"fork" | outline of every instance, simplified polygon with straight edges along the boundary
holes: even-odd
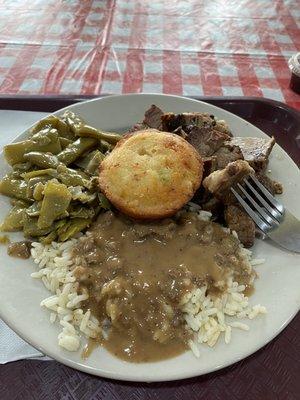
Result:
[[[300,221],[293,215],[280,203],[273,196],[258,180],[254,175],[250,175],[243,180],[244,186],[239,183],[235,187],[239,189],[239,193],[235,188],[231,187],[231,191],[234,195],[240,204],[262,232],[279,245],[284,248],[295,252],[300,253]],[[256,188],[252,185],[255,184]]]

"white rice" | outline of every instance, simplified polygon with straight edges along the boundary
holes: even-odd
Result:
[[[31,274],[31,277],[41,279],[45,286],[53,295],[45,299],[41,302],[41,306],[47,308],[50,312],[50,322],[53,323],[58,319],[62,329],[61,333],[58,336],[58,344],[62,347],[70,351],[75,351],[79,349],[81,333],[88,338],[96,338],[101,331],[99,323],[91,314],[89,310],[85,312],[80,308],[81,302],[89,298],[87,293],[78,293],[78,284],[72,272],[73,267],[71,256],[71,250],[77,242],[76,238],[63,243],[58,243],[54,242],[50,245],[43,245],[40,243],[33,243],[31,253],[34,261],[38,266],[39,270]]]
[[[250,328],[246,323],[232,319],[252,319],[256,317],[260,314],[266,314],[266,308],[260,305],[251,306],[247,298],[243,293],[245,286],[232,281],[232,278],[228,278],[227,288],[221,297],[213,297],[206,294],[206,286],[196,289],[183,297],[182,304],[182,309],[185,314],[185,318],[187,325],[194,333],[194,340],[192,346],[190,341],[190,348],[197,357],[200,353],[199,349],[195,351],[196,344],[206,344],[211,347],[215,345],[219,338],[224,333],[224,340],[226,344],[230,343],[232,328],[248,331]]]
[[[50,245],[45,245],[36,242],[32,244],[31,255],[39,270],[30,275],[34,278],[40,279],[52,295],[41,302],[41,306],[50,311],[50,322],[54,323],[58,321],[62,329],[58,336],[58,344],[69,351],[77,351],[81,344],[81,336],[88,338],[95,338],[103,332],[99,322],[89,311],[84,312],[80,304],[88,298],[88,292],[82,293],[77,290],[79,286],[72,271],[74,267],[71,255],[71,251],[79,239],[72,239],[64,243],[58,243],[54,242]],[[187,328],[193,332],[194,340],[189,340],[189,346],[196,357],[200,356],[200,345],[206,344],[212,348],[222,335],[226,344],[230,344],[232,329],[238,329],[246,332],[250,327],[243,320],[247,319],[251,320],[261,314],[266,314],[266,308],[260,305],[250,306],[248,299],[244,294],[245,286],[234,282],[230,276],[226,282],[220,282],[220,286],[226,286],[225,292],[219,297],[212,297],[206,293],[207,286],[195,289],[184,296],[181,302],[181,308],[184,313]],[[263,263],[263,259],[251,260],[251,252],[241,246],[241,252],[250,269],[255,265]],[[202,211],[195,207],[200,219],[209,220],[212,215],[208,212]],[[192,203],[189,208],[194,208]]]

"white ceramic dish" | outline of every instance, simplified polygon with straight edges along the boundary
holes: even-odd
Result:
[[[70,353],[58,347],[57,338],[59,326],[49,324],[49,314],[39,306],[41,300],[49,295],[41,282],[31,278],[30,273],[34,271],[34,263],[30,260],[23,261],[8,257],[4,245],[0,249],[0,315],[9,326],[30,344],[49,356],[69,366],[96,375],[116,379],[136,381],[159,381],[179,379],[201,375],[225,367],[250,355],[273,339],[289,322],[300,308],[300,256],[280,249],[270,243],[257,240],[253,250],[255,257],[266,258],[266,263],[256,268],[260,276],[255,283],[255,292],[251,298],[252,303],[266,305],[268,314],[249,322],[250,328],[249,332],[233,331],[231,344],[225,345],[222,338],[214,349],[201,347],[201,357],[197,360],[190,351],[176,358],[155,363],[141,364],[126,363],[114,357],[102,348],[97,348],[86,362],[81,359],[80,353]],[[107,130],[123,130],[142,119],[145,110],[152,104],[156,104],[164,110],[176,112],[191,111],[207,112],[227,121],[234,134],[242,136],[265,137],[264,133],[252,125],[230,113],[208,104],[189,99],[166,95],[137,94],[136,95],[113,96],[81,103],[68,107],[79,113],[89,124]],[[271,156],[270,165],[272,176],[284,184],[284,194],[282,200],[294,215],[300,218],[299,200],[300,196],[300,179],[299,169],[282,149],[276,144]],[[0,195],[0,221],[9,210],[9,200]],[[1,153],[0,160],[0,176],[4,175],[8,168]],[[15,234],[12,239],[21,239],[21,235]],[[25,132],[16,139],[20,140],[25,137]]]

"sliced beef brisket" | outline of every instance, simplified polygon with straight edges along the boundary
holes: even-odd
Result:
[[[148,127],[156,129],[161,130],[162,126],[162,119],[161,119],[164,114],[162,110],[158,107],[155,105],[151,105],[151,106],[145,113],[143,123]]]
[[[229,141],[230,142],[226,142],[214,153],[214,157],[215,155],[217,159],[217,169],[222,169],[224,168],[231,162],[244,159],[242,152],[239,146],[234,145]]]
[[[254,170],[260,172],[265,170],[268,163],[268,158],[273,147],[275,143],[274,137],[265,139],[266,138],[246,137],[233,137],[230,143],[234,145],[239,146],[241,150],[245,160],[249,163]]]
[[[162,126],[163,130],[167,131],[172,132],[179,127],[185,130],[190,127],[195,126],[202,128],[202,127],[213,128],[216,124],[215,120],[209,114],[205,113],[183,113],[179,114],[169,113],[165,113],[162,117]]]
[[[231,137],[231,133],[227,124],[223,120],[219,120],[215,119],[214,115],[210,115],[207,113],[192,112],[190,113],[182,113],[178,114],[170,113],[165,113],[162,117],[162,129],[166,131],[172,132],[180,126],[184,131],[188,129],[193,126],[201,128],[210,128],[226,134]]]
[[[203,175],[202,179],[206,178],[208,176],[214,171],[217,169],[217,159],[214,155],[210,157],[204,157],[203,160]],[[212,197],[211,193],[207,190],[201,185],[199,189],[196,192],[194,196],[192,201],[198,204],[202,205],[208,202]],[[206,211],[210,211],[212,210],[208,210]]]
[[[262,173],[257,173],[256,176],[259,181],[269,190],[272,195],[278,194],[282,194],[283,193],[283,189],[282,184],[274,180],[273,180],[266,175]]]
[[[225,207],[224,214],[225,222],[229,228],[237,233],[239,239],[244,246],[248,248],[253,246],[255,238],[255,225],[253,221],[240,206],[236,205],[230,205]]]
[[[214,154],[217,150],[221,148],[226,141],[228,141],[229,137],[226,133],[219,132],[211,128],[201,128],[194,126],[188,130],[186,139],[189,143],[193,145],[202,157],[208,157]]]

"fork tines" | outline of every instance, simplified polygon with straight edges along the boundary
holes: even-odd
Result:
[[[260,229],[264,232],[266,232],[273,228],[277,227],[282,219],[284,214],[284,206],[279,203],[274,197],[258,180],[253,174],[243,180],[244,186],[238,183],[235,188],[230,189],[240,204]]]

